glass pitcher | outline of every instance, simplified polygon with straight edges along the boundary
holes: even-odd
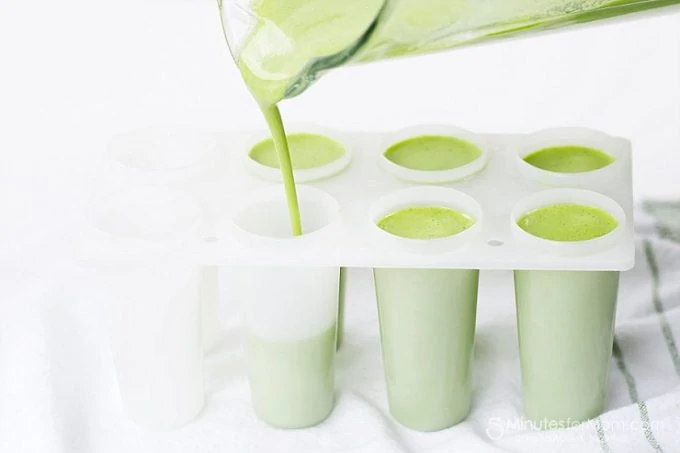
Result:
[[[218,0],[222,23],[230,50],[249,88],[260,102],[274,103],[301,93],[326,70],[357,62],[369,62],[391,57],[421,54],[532,31],[546,30],[680,4],[680,0]]]

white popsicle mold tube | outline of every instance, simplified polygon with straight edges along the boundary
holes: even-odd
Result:
[[[381,145],[382,152],[379,157],[379,161],[382,168],[395,177],[404,181],[421,184],[438,184],[455,182],[471,177],[484,169],[488,161],[489,145],[485,139],[479,135],[466,130],[448,125],[420,125],[402,129],[386,136]],[[417,170],[400,166],[386,157],[385,152],[391,147],[403,141],[423,136],[440,136],[458,139],[473,145],[480,151],[480,155],[473,161],[465,165],[451,169],[433,171]]]
[[[92,270],[106,301],[104,310],[121,397],[126,414],[138,424],[149,429],[168,429],[180,426],[195,418],[203,407],[204,399],[201,334],[200,267],[193,261],[184,246],[190,242],[200,223],[200,209],[189,195],[179,190],[153,186],[140,187],[102,197],[96,201],[92,230],[82,258]]]
[[[612,137],[602,132],[592,129],[571,127],[573,128],[555,128],[547,129],[525,136],[517,142],[515,149],[517,168],[524,177],[545,185],[558,186],[585,187],[605,181],[610,181],[620,175],[620,167],[626,158],[629,147],[629,141]],[[600,151],[608,155],[613,159],[611,163],[599,169],[584,172],[570,173],[557,172],[541,169],[524,160],[527,156],[537,151],[548,148],[562,146],[578,146],[585,147]]]
[[[305,169],[294,169],[294,178],[297,183],[307,183],[322,180],[336,175],[340,173],[351,163],[352,159],[353,150],[335,131],[315,125],[307,124],[294,124],[286,127],[286,133],[288,136],[298,134],[310,134],[319,135],[334,141],[341,145],[344,151],[342,156],[324,165],[313,168]],[[262,132],[251,136],[243,148],[243,165],[248,172],[266,181],[278,182],[282,182],[282,178],[281,171],[277,168],[270,167],[262,164],[251,158],[249,154],[252,149],[260,143],[267,140],[271,140],[271,134]]]
[[[223,173],[227,155],[219,148],[217,138],[208,131],[178,125],[170,127],[148,127],[117,134],[110,140],[107,153],[113,177],[109,184],[114,186],[159,185],[178,187],[191,191],[200,198],[207,198],[203,185],[207,182],[218,180]],[[201,296],[203,301],[203,319],[205,323],[203,331],[203,343],[207,350],[211,348],[219,338],[220,328],[217,310],[218,300],[218,269],[213,266],[205,266],[202,270]],[[212,200],[201,200],[206,211],[214,210]],[[211,230],[215,227],[209,221],[205,223],[206,230]]]
[[[334,401],[334,363],[338,312],[339,266],[246,266],[236,268],[232,291],[244,314],[247,337],[247,355],[249,379],[253,408],[259,418],[270,425],[281,428],[302,428],[318,424],[330,414]],[[316,189],[301,186],[298,193],[303,222],[304,236],[292,237],[288,214],[280,187],[256,193],[246,199],[232,220],[242,239],[259,242],[265,240],[274,253],[286,251],[292,253],[312,237],[331,227],[338,217],[338,206],[333,198]]]

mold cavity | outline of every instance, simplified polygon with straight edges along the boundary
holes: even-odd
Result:
[[[455,169],[469,164],[478,159],[482,154],[481,149],[472,143],[456,137],[437,135],[424,135],[404,140],[390,146],[384,153],[385,158],[398,166],[412,170],[423,171],[443,171]]]
[[[148,171],[155,170],[176,170],[196,165],[213,157],[216,151],[216,144],[214,139],[199,131],[181,128],[175,129],[150,128],[115,136],[109,146],[114,159],[125,167]]]
[[[554,241],[565,242],[585,241],[598,238],[607,235],[618,227],[619,223],[612,215],[602,209],[585,205],[570,203],[563,203],[549,205],[537,208],[523,214],[517,221],[518,226],[527,233],[540,238]]]
[[[151,186],[146,186],[111,196],[99,201],[97,208],[97,227],[102,231],[121,238],[153,238],[187,232],[199,222],[201,214],[200,208],[190,197],[182,192]]]
[[[614,157],[607,153],[598,149],[577,145],[560,145],[543,148],[532,152],[523,157],[524,161],[537,168],[548,171],[562,173],[583,173],[598,170],[607,166],[614,162]]]
[[[289,212],[283,195],[277,186],[264,192],[264,196],[259,196],[246,207],[236,214],[233,220],[237,227],[247,232],[258,236],[274,238],[288,238],[293,237],[291,232]],[[339,207],[335,199],[324,192],[308,187],[298,187],[298,199],[302,222],[303,237],[309,234],[320,230],[329,225],[336,220],[339,214]]]
[[[329,137],[317,134],[307,133],[296,133],[288,135],[289,149],[294,170],[309,170],[319,168],[330,164],[341,159],[345,155],[346,151],[345,146],[339,142]],[[272,139],[267,139],[258,143],[252,147],[248,154],[250,159],[266,167],[278,169],[279,164],[274,144]]]
[[[387,215],[377,222],[377,226],[384,231],[396,236],[411,239],[436,239],[456,235],[470,228],[475,224],[475,220],[467,214],[447,207],[433,206],[413,206],[398,210]]]
[[[487,244],[490,246],[495,247],[499,247],[504,245],[504,241],[496,239],[492,239],[487,242]]]

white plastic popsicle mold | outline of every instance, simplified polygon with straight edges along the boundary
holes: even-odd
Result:
[[[198,415],[204,403],[203,368],[203,350],[201,340],[200,266],[182,254],[202,223],[202,211],[193,198],[181,190],[156,186],[137,186],[97,198],[94,204],[90,227],[79,244],[78,254],[80,265],[91,272],[91,278],[103,293],[105,318],[123,406],[129,417],[140,425],[152,429],[168,429],[183,425]]]
[[[112,137],[107,148],[107,164],[100,175],[103,187],[107,190],[114,188],[121,190],[142,185],[151,185],[178,188],[191,186],[203,213],[200,234],[204,237],[214,236],[216,214],[209,203],[212,185],[223,176],[227,156],[220,147],[216,136],[209,131],[178,125],[171,126],[151,126],[117,134]],[[202,342],[206,350],[212,349],[220,339],[220,329],[218,311],[219,286],[218,279],[218,268],[214,266],[201,266]]]
[[[629,141],[589,129],[575,128],[550,129],[527,135],[474,134],[454,127],[437,125],[414,127],[392,133],[344,133],[308,126],[293,127],[288,133],[303,131],[324,134],[344,144],[352,158],[346,168],[320,169],[318,178],[297,186],[305,236],[286,241],[269,241],[260,236],[280,237],[288,233],[288,215],[283,187],[265,178],[246,154],[262,134],[225,133],[221,137],[220,145],[229,156],[224,177],[216,194],[222,196],[216,242],[200,245],[199,260],[216,264],[376,267],[495,269],[628,270],[634,262],[631,148]],[[515,225],[520,215],[538,207],[556,203],[579,203],[603,209],[619,220],[619,227],[604,237],[575,244],[568,244],[531,237]],[[425,172],[399,168],[382,155],[390,145],[405,139],[423,135],[450,135],[475,144],[482,151],[479,160],[450,172]],[[375,224],[385,215],[403,208],[419,205],[452,207],[470,215],[477,221],[472,228],[456,236],[428,241],[399,238],[380,230]],[[559,145],[583,145],[603,151],[615,159],[605,168],[591,172],[565,174],[546,171],[531,166],[522,159],[528,152]],[[256,235],[247,229],[248,222],[261,217],[271,220]],[[323,228],[314,228],[320,217],[330,219]],[[436,173],[428,185],[426,173]]]
[[[304,235],[283,241],[277,240],[290,234],[284,190],[276,169],[265,167],[249,159],[247,154],[254,144],[267,137],[266,133],[202,131],[212,138],[196,145],[219,149],[219,153],[207,154],[213,161],[198,166],[218,166],[222,171],[220,178],[197,177],[177,186],[198,199],[203,209],[203,225],[186,248],[187,255],[201,265],[452,268],[475,269],[628,270],[634,263],[631,145],[629,141],[593,130],[580,128],[558,128],[525,135],[476,134],[454,127],[441,125],[412,127],[392,133],[342,132],[311,126],[300,125],[289,128],[288,133],[306,132],[327,135],[346,146],[347,156],[325,167],[298,173],[298,191]],[[573,245],[530,237],[517,227],[516,221],[524,212],[541,206],[563,202],[581,203],[604,209],[619,221],[618,228],[603,238]],[[479,160],[449,172],[425,172],[400,168],[382,155],[390,145],[407,138],[423,135],[448,135],[471,142],[482,151]],[[376,223],[383,216],[402,208],[419,205],[452,207],[471,215],[477,223],[462,234],[443,239],[426,241],[397,238],[377,228]],[[584,145],[600,150],[615,158],[610,165],[592,172],[564,174],[537,169],[526,163],[522,158],[531,151],[557,145]],[[177,132],[168,127],[167,134],[177,136]],[[205,151],[196,150],[198,156],[205,155]]]

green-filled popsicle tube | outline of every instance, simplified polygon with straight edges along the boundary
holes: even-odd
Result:
[[[555,271],[519,270],[514,272],[520,357],[522,374],[525,413],[538,427],[545,428],[557,422],[566,426],[574,425],[600,415],[606,407],[609,364],[611,359],[619,272],[607,271]]]
[[[425,269],[391,269],[381,268],[374,270],[384,365],[390,411],[393,417],[406,427],[421,431],[435,431],[447,428],[463,420],[469,412],[471,404],[471,364],[473,352],[479,271],[475,270]]]
[[[471,389],[470,374],[474,339],[479,270],[376,268],[374,272],[381,336],[383,358],[390,412],[395,419],[408,428],[421,431],[435,431],[447,428],[463,420],[469,412],[471,404]],[[434,204],[429,206],[421,204],[396,211],[384,216],[377,224],[378,228],[394,236],[421,243],[451,238],[473,227],[476,219],[466,213],[446,206]]]
[[[538,428],[569,427],[600,415],[606,407],[609,363],[611,358],[619,273],[614,271],[546,270],[516,270],[514,274],[520,357],[522,373],[525,413]],[[606,203],[601,195],[581,191],[563,190],[552,192],[554,202],[530,210],[522,214],[517,221],[519,228],[539,241],[578,247],[586,247],[611,237],[619,228],[623,215],[611,206],[604,210]],[[583,204],[577,201],[579,196],[584,200]],[[585,204],[586,198],[591,198],[590,204]]]

